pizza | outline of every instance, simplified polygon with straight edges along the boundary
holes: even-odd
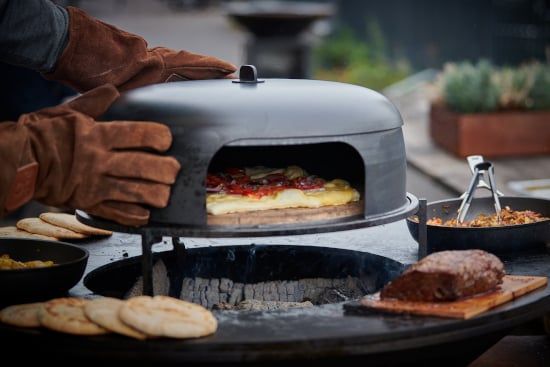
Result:
[[[206,181],[206,205],[207,213],[214,216],[235,213],[243,213],[276,209],[305,208],[317,208],[337,206],[359,201],[360,193],[345,180],[337,178],[329,180],[310,174],[299,166],[293,165],[282,168],[273,168],[262,166],[228,168],[222,171],[214,173],[208,173]]]

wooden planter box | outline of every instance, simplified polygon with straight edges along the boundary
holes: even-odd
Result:
[[[510,111],[460,114],[450,110],[444,104],[435,102],[430,105],[429,124],[429,131],[431,139],[440,146],[458,157],[464,158],[469,155],[481,155],[489,157],[520,156],[531,155],[550,154],[550,111]]]

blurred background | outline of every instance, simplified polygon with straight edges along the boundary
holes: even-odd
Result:
[[[468,61],[474,63],[485,58],[495,65],[515,66],[533,60],[547,63],[550,50],[550,2],[546,0],[454,0],[442,2],[435,0],[394,0],[376,1],[342,0],[289,1],[281,0],[236,0],[230,1],[208,0],[57,0],[60,5],[77,6],[101,19],[144,37],[151,46],[160,45],[218,56],[239,65],[249,63],[256,65],[264,77],[306,78],[334,80],[361,85],[380,91],[401,80],[426,70],[441,70],[446,63]],[[14,120],[22,113],[57,103],[73,92],[53,82],[46,82],[35,74],[4,65],[0,68],[3,82],[2,97],[6,102],[0,110],[0,118]]]
[[[537,88],[539,97],[548,103],[545,108],[550,108],[550,71],[548,60],[550,49],[550,0],[415,0],[386,0],[382,1],[340,0],[293,1],[279,0],[58,0],[59,5],[80,7],[92,16],[145,38],[150,46],[162,46],[215,56],[239,65],[252,64],[258,68],[260,77],[307,78],[337,81],[360,85],[384,93],[396,104],[405,121],[404,129],[409,167],[407,190],[431,201],[457,196],[468,187],[471,173],[464,159],[446,151],[433,142],[428,134],[428,115],[433,83],[448,63],[468,63],[469,70],[483,60],[491,64],[491,68],[511,68],[534,61],[543,67],[538,79],[548,82]],[[60,103],[75,92],[55,82],[46,81],[34,72],[2,64],[0,75],[2,79],[0,115],[1,121],[17,119],[20,114]],[[513,180],[545,179],[550,173],[550,155],[498,157],[494,161],[501,191],[515,193],[506,185]],[[457,98],[472,92],[458,87]]]

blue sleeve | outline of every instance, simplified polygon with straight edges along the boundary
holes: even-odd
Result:
[[[69,18],[66,9],[48,0],[0,0],[0,61],[10,64],[27,68],[41,72],[47,72],[52,70],[65,47],[68,39]]]

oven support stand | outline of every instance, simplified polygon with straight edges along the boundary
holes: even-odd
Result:
[[[152,249],[153,245],[162,241],[162,236],[158,234],[155,230],[151,230],[145,229],[141,234],[141,245],[142,249],[141,266],[141,270],[143,282],[143,295],[153,296],[154,294],[152,268],[153,270],[153,254]],[[176,261],[183,263],[185,260],[185,246],[180,237],[172,237],[171,239]],[[170,288],[170,292],[180,293],[181,289],[175,288],[173,291],[171,286]],[[176,284],[181,284],[181,282],[176,282]]]
[[[181,237],[171,237],[172,244],[173,248],[172,253],[173,253],[173,257],[177,263],[176,268],[179,269],[185,269],[186,250],[185,245]],[[175,298],[180,298],[181,291],[184,277],[185,277],[184,272],[176,272],[176,274],[170,274],[170,280],[169,295]]]
[[[427,199],[423,198],[419,198],[419,208],[417,212],[417,216],[419,220],[418,233],[418,239],[419,251],[418,256],[419,260],[423,258],[428,255],[429,251],[427,244]]]
[[[160,242],[162,238],[153,234],[150,230],[145,230],[141,235],[141,241],[142,251],[141,266],[143,281],[143,295],[153,296],[153,291],[152,266],[153,264],[152,247],[154,243]]]
[[[155,230],[144,229],[141,235],[142,256],[141,261],[141,266],[143,281],[143,294],[153,296],[153,282],[152,271],[153,263],[152,246],[162,241],[162,236],[157,234]],[[418,246],[419,244],[418,257],[419,261],[431,252],[428,248],[427,241],[427,200],[420,197],[418,209],[416,213],[419,220],[418,233]],[[179,237],[172,237],[173,251],[178,262],[185,261],[185,246]],[[179,292],[179,290],[172,290],[172,286],[170,292]],[[181,282],[176,283],[181,285]]]

